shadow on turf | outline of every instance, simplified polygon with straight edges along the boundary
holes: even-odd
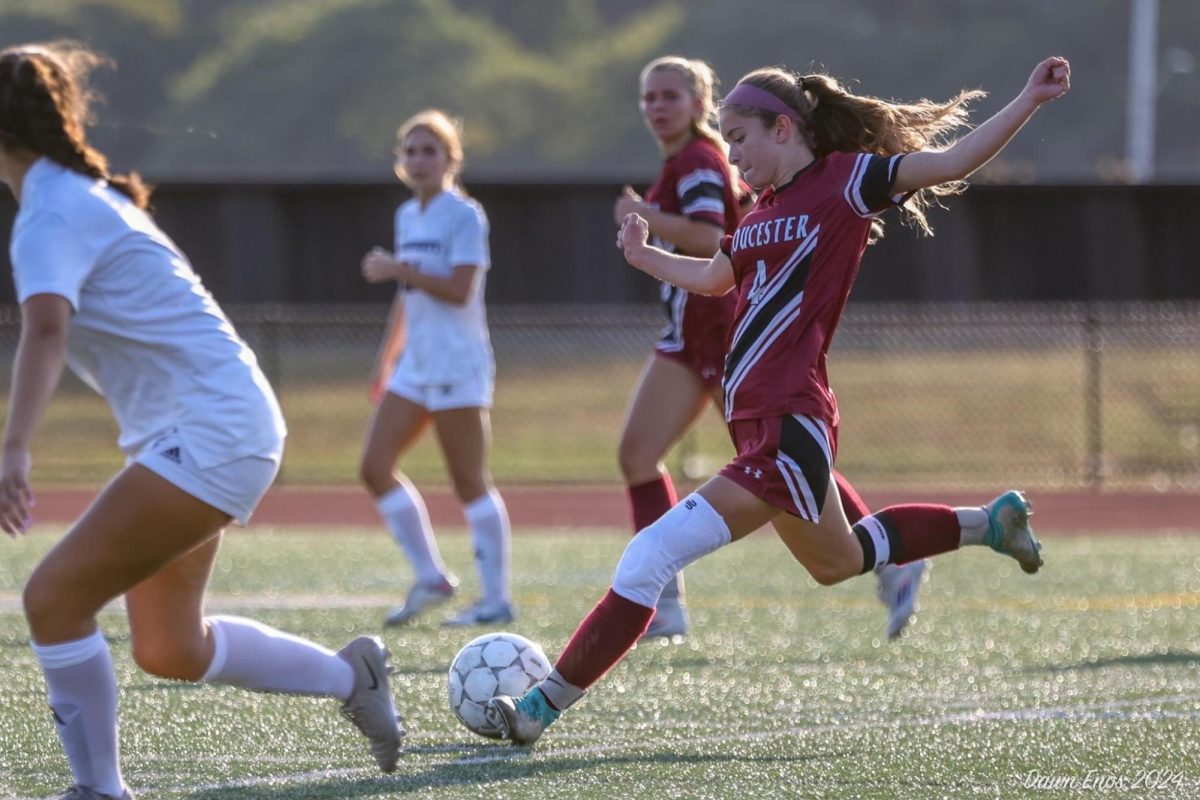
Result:
[[[453,761],[424,768],[417,772],[405,772],[403,760],[395,775],[353,779],[339,778],[315,779],[286,786],[271,785],[237,786],[188,794],[190,800],[241,800],[249,796],[266,800],[282,800],[319,797],[326,791],[329,797],[346,798],[377,795],[383,791],[392,794],[404,794],[455,786],[478,786],[506,783],[514,779],[533,778],[580,772],[599,765],[606,767],[629,765],[703,764],[720,762],[791,763],[829,758],[829,752],[787,756],[742,756],[732,753],[695,755],[674,753],[647,755],[606,755],[601,758],[594,755],[554,758],[553,753],[546,753],[545,758],[532,761],[530,749],[495,745],[455,748],[467,762]],[[411,748],[408,752],[414,754],[447,754],[445,746]]]
[[[1064,665],[1043,666],[1026,670],[1032,672],[1048,672],[1055,673],[1082,670],[1095,670],[1113,667],[1134,667],[1176,665],[1194,666],[1200,662],[1200,653],[1168,650],[1164,653],[1153,653],[1102,658]]]

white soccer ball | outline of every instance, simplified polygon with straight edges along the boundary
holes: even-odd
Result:
[[[463,725],[479,735],[497,739],[501,738],[500,731],[486,722],[484,708],[488,700],[498,695],[520,696],[549,675],[551,666],[544,652],[539,645],[517,634],[506,632],[484,634],[471,641],[458,652],[450,666],[448,676],[448,696],[450,707]]]

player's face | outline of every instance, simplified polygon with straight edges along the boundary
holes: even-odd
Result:
[[[415,189],[439,189],[444,186],[449,166],[448,154],[442,142],[425,128],[416,128],[410,132],[397,148],[397,167],[403,169]]]
[[[739,169],[744,180],[757,191],[772,184],[779,171],[781,148],[773,131],[767,128],[759,117],[743,115],[731,109],[722,109],[719,113],[720,133],[729,146],[729,162]]]
[[[690,134],[692,122],[703,112],[700,101],[692,95],[688,84],[682,75],[672,69],[660,69],[650,72],[641,88],[640,108],[647,128],[661,142],[672,142]]]

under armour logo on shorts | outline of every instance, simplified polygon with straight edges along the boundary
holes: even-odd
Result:
[[[747,465],[744,469],[745,474],[753,477],[757,480],[762,478],[762,470],[757,468],[753,469]]]

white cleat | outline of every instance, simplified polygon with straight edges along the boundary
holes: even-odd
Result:
[[[448,627],[464,627],[484,625],[506,624],[514,620],[515,616],[510,603],[505,602],[497,603],[487,603],[479,601],[446,618],[442,624]]]
[[[383,772],[389,773],[395,770],[401,751],[401,740],[406,734],[395,708],[388,684],[390,668],[387,664],[388,652],[379,638],[363,636],[352,641],[338,652],[338,656],[349,663],[354,672],[353,694],[341,706],[341,711],[369,740],[372,755]]]
[[[896,639],[910,623],[917,607],[917,598],[920,586],[931,566],[931,562],[925,559],[901,565],[887,564],[876,570],[877,582],[876,592],[878,599],[888,608],[887,634],[889,639]]]
[[[685,606],[679,597],[672,598],[660,598],[654,615],[646,631],[642,636],[641,640],[682,637],[688,633],[689,621]]]
[[[416,617],[444,603],[453,597],[456,590],[457,580],[450,575],[441,585],[428,585],[417,583],[409,590],[404,604],[388,614],[384,621],[384,626],[393,626],[405,624]]]

